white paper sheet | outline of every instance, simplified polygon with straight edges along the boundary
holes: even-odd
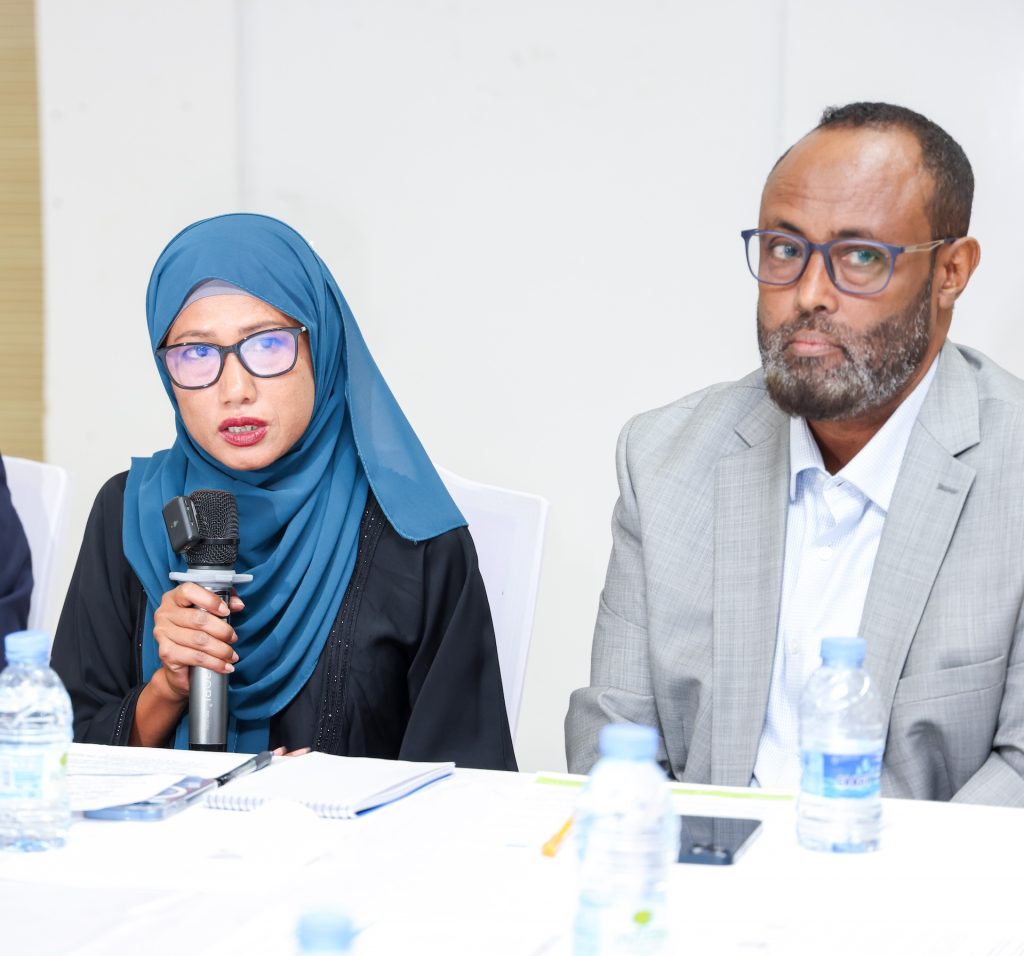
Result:
[[[121,776],[163,774],[174,774],[176,779],[192,774],[207,777],[217,776],[245,761],[252,754],[221,753],[134,747],[109,747],[98,745],[74,743],[70,748],[68,769],[69,775]]]
[[[138,774],[125,776],[103,775],[73,775],[68,777],[68,786],[71,810],[77,812],[133,803],[146,800],[175,783],[183,777],[179,774]]]
[[[180,751],[157,748],[109,747],[86,744],[73,744],[69,753],[68,784],[71,809],[77,812],[131,803],[148,799],[188,775],[207,777],[217,776],[244,762],[250,755],[229,753]]]

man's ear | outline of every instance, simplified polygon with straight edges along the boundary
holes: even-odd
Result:
[[[977,240],[971,237],[965,237],[940,250],[936,260],[934,287],[937,293],[937,305],[940,310],[952,310],[954,304],[967,285],[972,275],[980,263],[981,254],[980,245]]]

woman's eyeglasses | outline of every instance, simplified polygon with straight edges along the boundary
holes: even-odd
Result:
[[[298,336],[307,330],[306,326],[269,329],[254,333],[229,346],[221,346],[210,343],[184,343],[158,348],[155,353],[163,363],[173,383],[182,389],[199,389],[208,387],[217,382],[223,371],[226,355],[234,353],[244,368],[254,376],[264,378],[274,377],[290,372],[296,363],[298,348]]]

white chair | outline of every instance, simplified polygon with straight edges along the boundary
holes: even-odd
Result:
[[[544,498],[471,481],[439,467],[437,471],[455,502],[467,520],[475,545],[493,620],[504,695],[511,732],[515,734],[519,715],[539,581],[548,504]]]
[[[58,466],[20,458],[4,456],[3,461],[13,504],[26,534],[32,556],[33,588],[28,626],[33,629],[45,628],[54,577],[54,567],[61,543],[69,500],[69,485],[67,472]]]

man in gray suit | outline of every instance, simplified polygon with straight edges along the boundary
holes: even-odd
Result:
[[[781,158],[765,182],[758,229],[744,232],[750,269],[759,284],[757,327],[763,369],[737,382],[713,386],[627,423],[616,451],[620,494],[613,516],[613,547],[596,626],[590,686],[573,693],[565,726],[570,770],[586,773],[596,759],[599,729],[609,721],[643,722],[660,728],[666,767],[680,781],[793,788],[799,786],[798,703],[824,636],[860,634],[867,640],[867,664],[889,721],[882,774],[882,795],[1024,806],[1024,385],[978,352],[946,342],[954,305],[981,258],[978,243],[967,236],[974,179],[962,149],[937,125],[902,107],[863,103],[825,111],[820,124]]]

